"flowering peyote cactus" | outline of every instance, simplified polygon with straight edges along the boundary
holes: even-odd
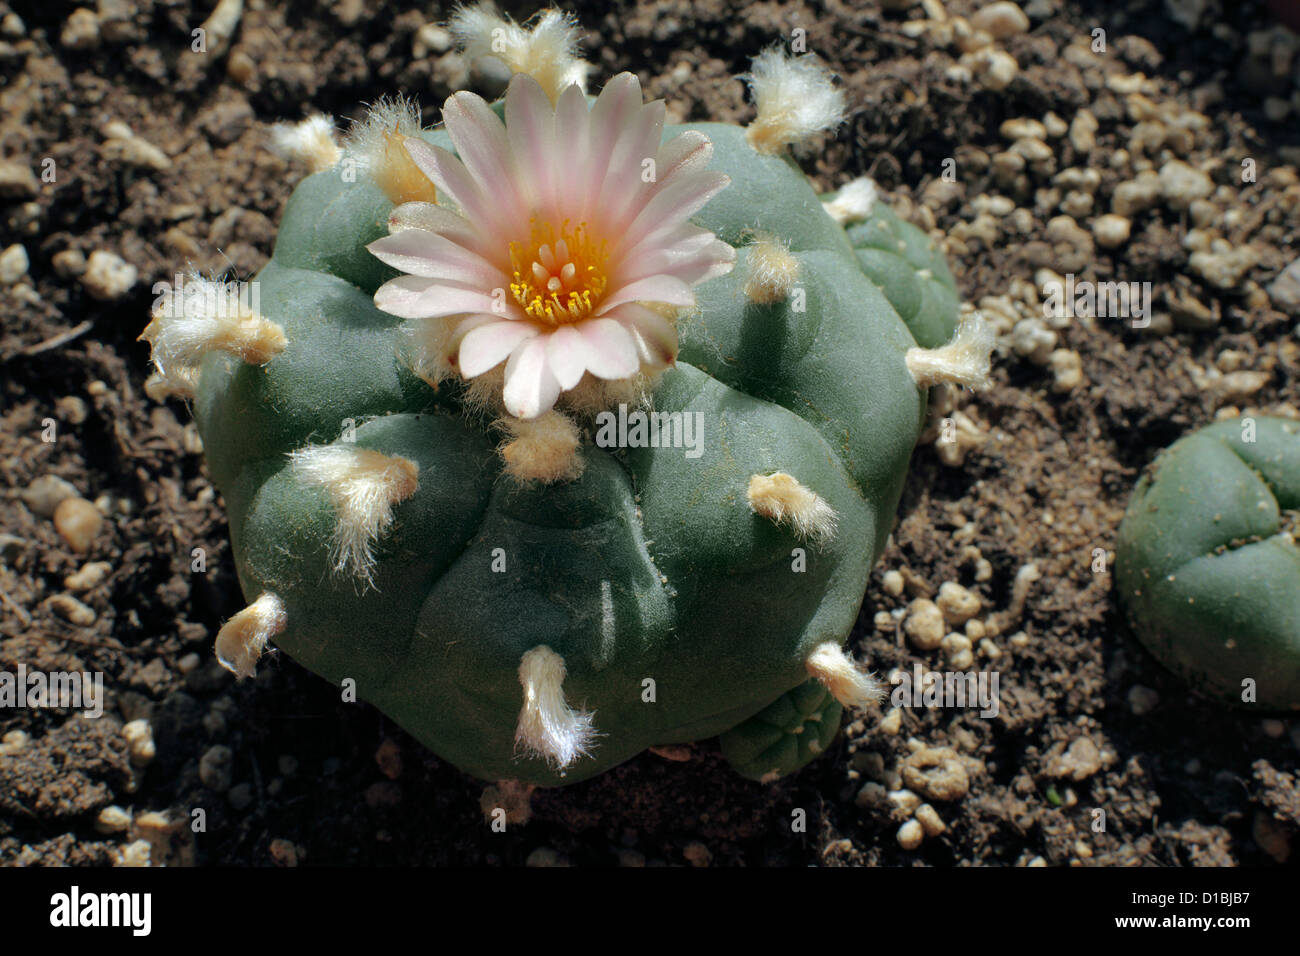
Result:
[[[1300,709],[1300,552],[1295,541],[1295,511],[1300,508],[1300,422],[1266,417],[1219,421],[1179,440],[1160,453],[1138,483],[1120,529],[1116,560],[1117,586],[1137,635],[1153,655],[1197,690],[1234,704],[1257,703],[1268,709]]]
[[[919,232],[888,215],[863,180],[824,204],[784,149],[842,120],[842,98],[815,60],[764,53],[750,77],[759,116],[748,128],[716,123],[665,125],[662,102],[645,104],[635,76],[617,75],[589,101],[567,20],[547,13],[531,31],[472,9],[453,25],[471,55],[499,30],[507,42],[489,49],[515,72],[500,104],[459,92],[445,102],[442,127],[425,129],[406,102],[383,102],[340,149],[323,117],[282,132],[282,145],[315,168],[287,203],[272,259],[257,277],[257,308],[206,285],[163,301],[145,335],[154,347],[153,392],[191,395],[212,475],[225,498],[241,585],[252,603],[220,630],[216,652],[231,671],[247,676],[269,641],[320,675],[354,688],[444,758],[481,778],[551,785],[588,778],[649,747],[728,733],[723,749],[741,772],[759,779],[793,771],[833,737],[841,709],[874,700],[877,685],[841,650],[857,616],[869,572],[886,538],[933,383],[981,384],[992,344],[977,318],[953,333],[957,304],[946,268]],[[854,242],[843,225],[865,222]]]

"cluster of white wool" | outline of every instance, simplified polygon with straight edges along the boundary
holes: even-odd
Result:
[[[990,382],[991,354],[995,344],[995,337],[991,328],[976,311],[962,317],[952,341],[936,349],[912,348],[906,353],[905,360],[909,371],[919,387],[927,387],[938,384],[949,383],[976,389],[986,388]]]
[[[843,225],[865,220],[871,215],[878,197],[878,188],[874,181],[868,177],[864,176],[855,179],[841,187],[832,199],[823,203],[823,208],[835,221]]]
[[[590,713],[574,711],[565,700],[562,684],[567,672],[564,658],[545,645],[539,645],[522,655],[519,669],[519,680],[523,690],[523,702],[516,732],[516,744],[530,754],[547,760],[552,766],[562,770],[570,766],[580,757],[589,753],[596,735]]]
[[[543,11],[534,17],[530,28],[517,24],[509,18],[501,15],[490,2],[459,8],[447,25],[470,63],[490,58],[499,61],[513,74],[524,73],[534,77],[554,102],[565,87],[576,84],[584,90],[590,65],[577,57],[579,30],[576,20],[571,14],[554,9]]]
[[[584,471],[584,461],[580,453],[581,434],[575,422],[563,413],[551,410],[534,419],[522,420],[507,415],[495,423],[511,437],[500,449],[506,473],[522,481],[547,483],[576,480]]]
[[[336,525],[331,540],[331,562],[336,573],[351,573],[367,586],[372,585],[375,562],[373,548],[379,537],[392,523],[394,505],[410,497],[418,487],[418,466],[408,459],[363,448],[345,442],[327,446],[309,446],[290,454],[291,468],[302,482],[324,488],[336,509]]]
[[[301,162],[313,173],[334,167],[340,160],[342,152],[336,138],[334,119],[324,114],[316,113],[297,123],[282,122],[274,125],[270,130],[272,151],[285,158]]]
[[[287,615],[281,599],[272,592],[264,592],[250,605],[232,617],[220,628],[215,643],[215,652],[220,664],[240,678],[254,676],[256,664],[271,638],[282,632],[287,624]]]
[[[771,475],[752,475],[747,490],[748,503],[752,511],[777,523],[788,525],[801,540],[822,544],[833,538],[838,520],[837,514],[825,500],[787,473],[777,472]]]
[[[748,272],[744,289],[747,300],[756,304],[769,305],[786,299],[796,284],[799,274],[799,261],[789,250],[786,244],[773,237],[761,237],[749,247]]]
[[[755,101],[757,116],[746,129],[748,141],[760,152],[776,153],[788,145],[803,143],[816,134],[837,128],[845,120],[845,101],[843,93],[834,85],[832,73],[812,53],[791,58],[780,46],[765,51],[752,59],[751,71],[746,77]]]
[[[845,707],[851,709],[865,707],[879,701],[883,694],[883,687],[877,679],[860,669],[850,656],[836,642],[828,641],[817,646],[804,662],[808,673],[822,683],[836,700]]]
[[[250,307],[243,294],[245,287],[237,283],[225,283],[192,274],[184,277],[180,289],[168,289],[160,295],[150,321],[139,338],[150,343],[155,371],[146,384],[146,392],[157,400],[169,396],[193,397],[199,364],[205,355],[214,350],[225,351],[252,365],[263,365],[281,351],[288,342],[280,325],[263,318]]]

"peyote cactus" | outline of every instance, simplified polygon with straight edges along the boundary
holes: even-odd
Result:
[[[1159,455],[1139,481],[1120,529],[1116,563],[1117,587],[1137,635],[1153,655],[1196,690],[1234,704],[1257,703],[1269,709],[1300,709],[1300,549],[1296,547],[1294,513],[1300,506],[1300,422],[1267,417],[1221,420],[1177,441]]]
[[[877,685],[842,650],[893,517],[932,383],[982,384],[992,342],[977,317],[957,324],[952,278],[930,242],[876,203],[869,181],[855,182],[824,205],[784,148],[842,120],[842,98],[813,58],[764,53],[751,76],[759,117],[747,128],[717,123],[664,125],[662,102],[646,104],[632,74],[616,76],[593,101],[583,95],[568,20],[549,12],[530,30],[470,9],[453,26],[471,56],[499,29],[509,42],[493,52],[515,72],[501,103],[458,92],[443,107],[443,127],[425,129],[406,102],[382,102],[340,150],[324,117],[283,132],[282,143],[316,168],[286,205],[272,259],[256,278],[257,308],[203,283],[162,303],[145,335],[155,350],[154,394],[190,394],[212,475],[226,502],[241,586],[252,603],[220,630],[216,652],[229,669],[247,676],[269,641],[329,681],[345,681],[449,762],[483,779],[554,785],[589,778],[649,747],[724,734],[724,751],[743,774],[769,779],[801,766],[833,738],[841,708],[873,701]]]

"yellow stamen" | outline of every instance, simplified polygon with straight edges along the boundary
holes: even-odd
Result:
[[[606,274],[607,256],[606,242],[591,237],[584,222],[571,230],[567,219],[558,231],[551,223],[543,223],[534,218],[530,221],[531,235],[526,243],[511,242],[510,249],[513,277],[510,288],[515,299],[530,317],[553,326],[578,322],[590,316],[599,303],[608,283]]]

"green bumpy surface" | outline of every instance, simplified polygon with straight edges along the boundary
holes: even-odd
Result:
[[[1258,416],[1252,442],[1241,418],[1217,422],[1177,441],[1157,457],[1137,485],[1119,532],[1116,572],[1120,595],[1139,640],[1162,662],[1197,691],[1237,705],[1243,704],[1243,681],[1253,680],[1259,705],[1272,709],[1300,709],[1300,552],[1294,540],[1294,511],[1300,508],[1300,422]]]
[[[502,475],[493,434],[461,412],[455,386],[434,391],[404,368],[399,320],[374,308],[372,294],[393,273],[364,249],[385,232],[391,204],[375,186],[328,171],[306,178],[287,204],[272,260],[259,275],[261,313],[284,327],[289,345],[265,367],[249,367],[221,354],[204,360],[195,409],[212,474],[227,503],[239,578],[249,601],[270,590],[283,599],[289,623],[275,645],[331,682],[354,678],[358,692],[445,759],[476,776],[558,785],[597,775],[652,745],[686,742],[727,732],[793,691],[788,704],[805,715],[806,655],[822,641],[844,642],[856,620],[869,572],[886,539],[924,413],[924,400],[903,363],[913,335],[796,165],[752,150],[738,126],[699,124],[665,130],[700,129],[715,143],[713,165],[733,180],[694,220],[739,248],[735,271],[698,287],[699,310],[680,321],[681,355],[654,395],[655,410],[704,413],[704,454],[692,461],[679,449],[583,449],[585,473],[571,484],[524,486]],[[394,523],[378,543],[375,588],[362,593],[351,580],[331,575],[327,551],[335,515],[323,490],[303,485],[286,465],[288,451],[340,440],[345,419],[354,419],[356,445],[410,458],[419,465],[418,491],[394,509]],[[517,673],[522,654],[543,643],[564,657],[566,700],[594,712],[597,746],[564,773],[515,751],[514,734],[523,697]],[[838,535],[823,547],[802,544],[785,528],[750,513],[745,492],[751,475],[786,470],[829,502],[839,515]],[[782,238],[799,260],[805,310],[748,304],[743,293],[750,244],[760,231]],[[891,295],[912,294],[902,264],[926,250],[903,228],[910,249],[885,264]],[[920,305],[910,313],[919,337],[932,343],[946,320]],[[746,773],[770,760],[748,743],[730,748]],[[813,755],[807,743],[777,760],[784,773]],[[821,701],[820,747],[836,722]],[[424,138],[451,149],[445,132],[427,131]]]

